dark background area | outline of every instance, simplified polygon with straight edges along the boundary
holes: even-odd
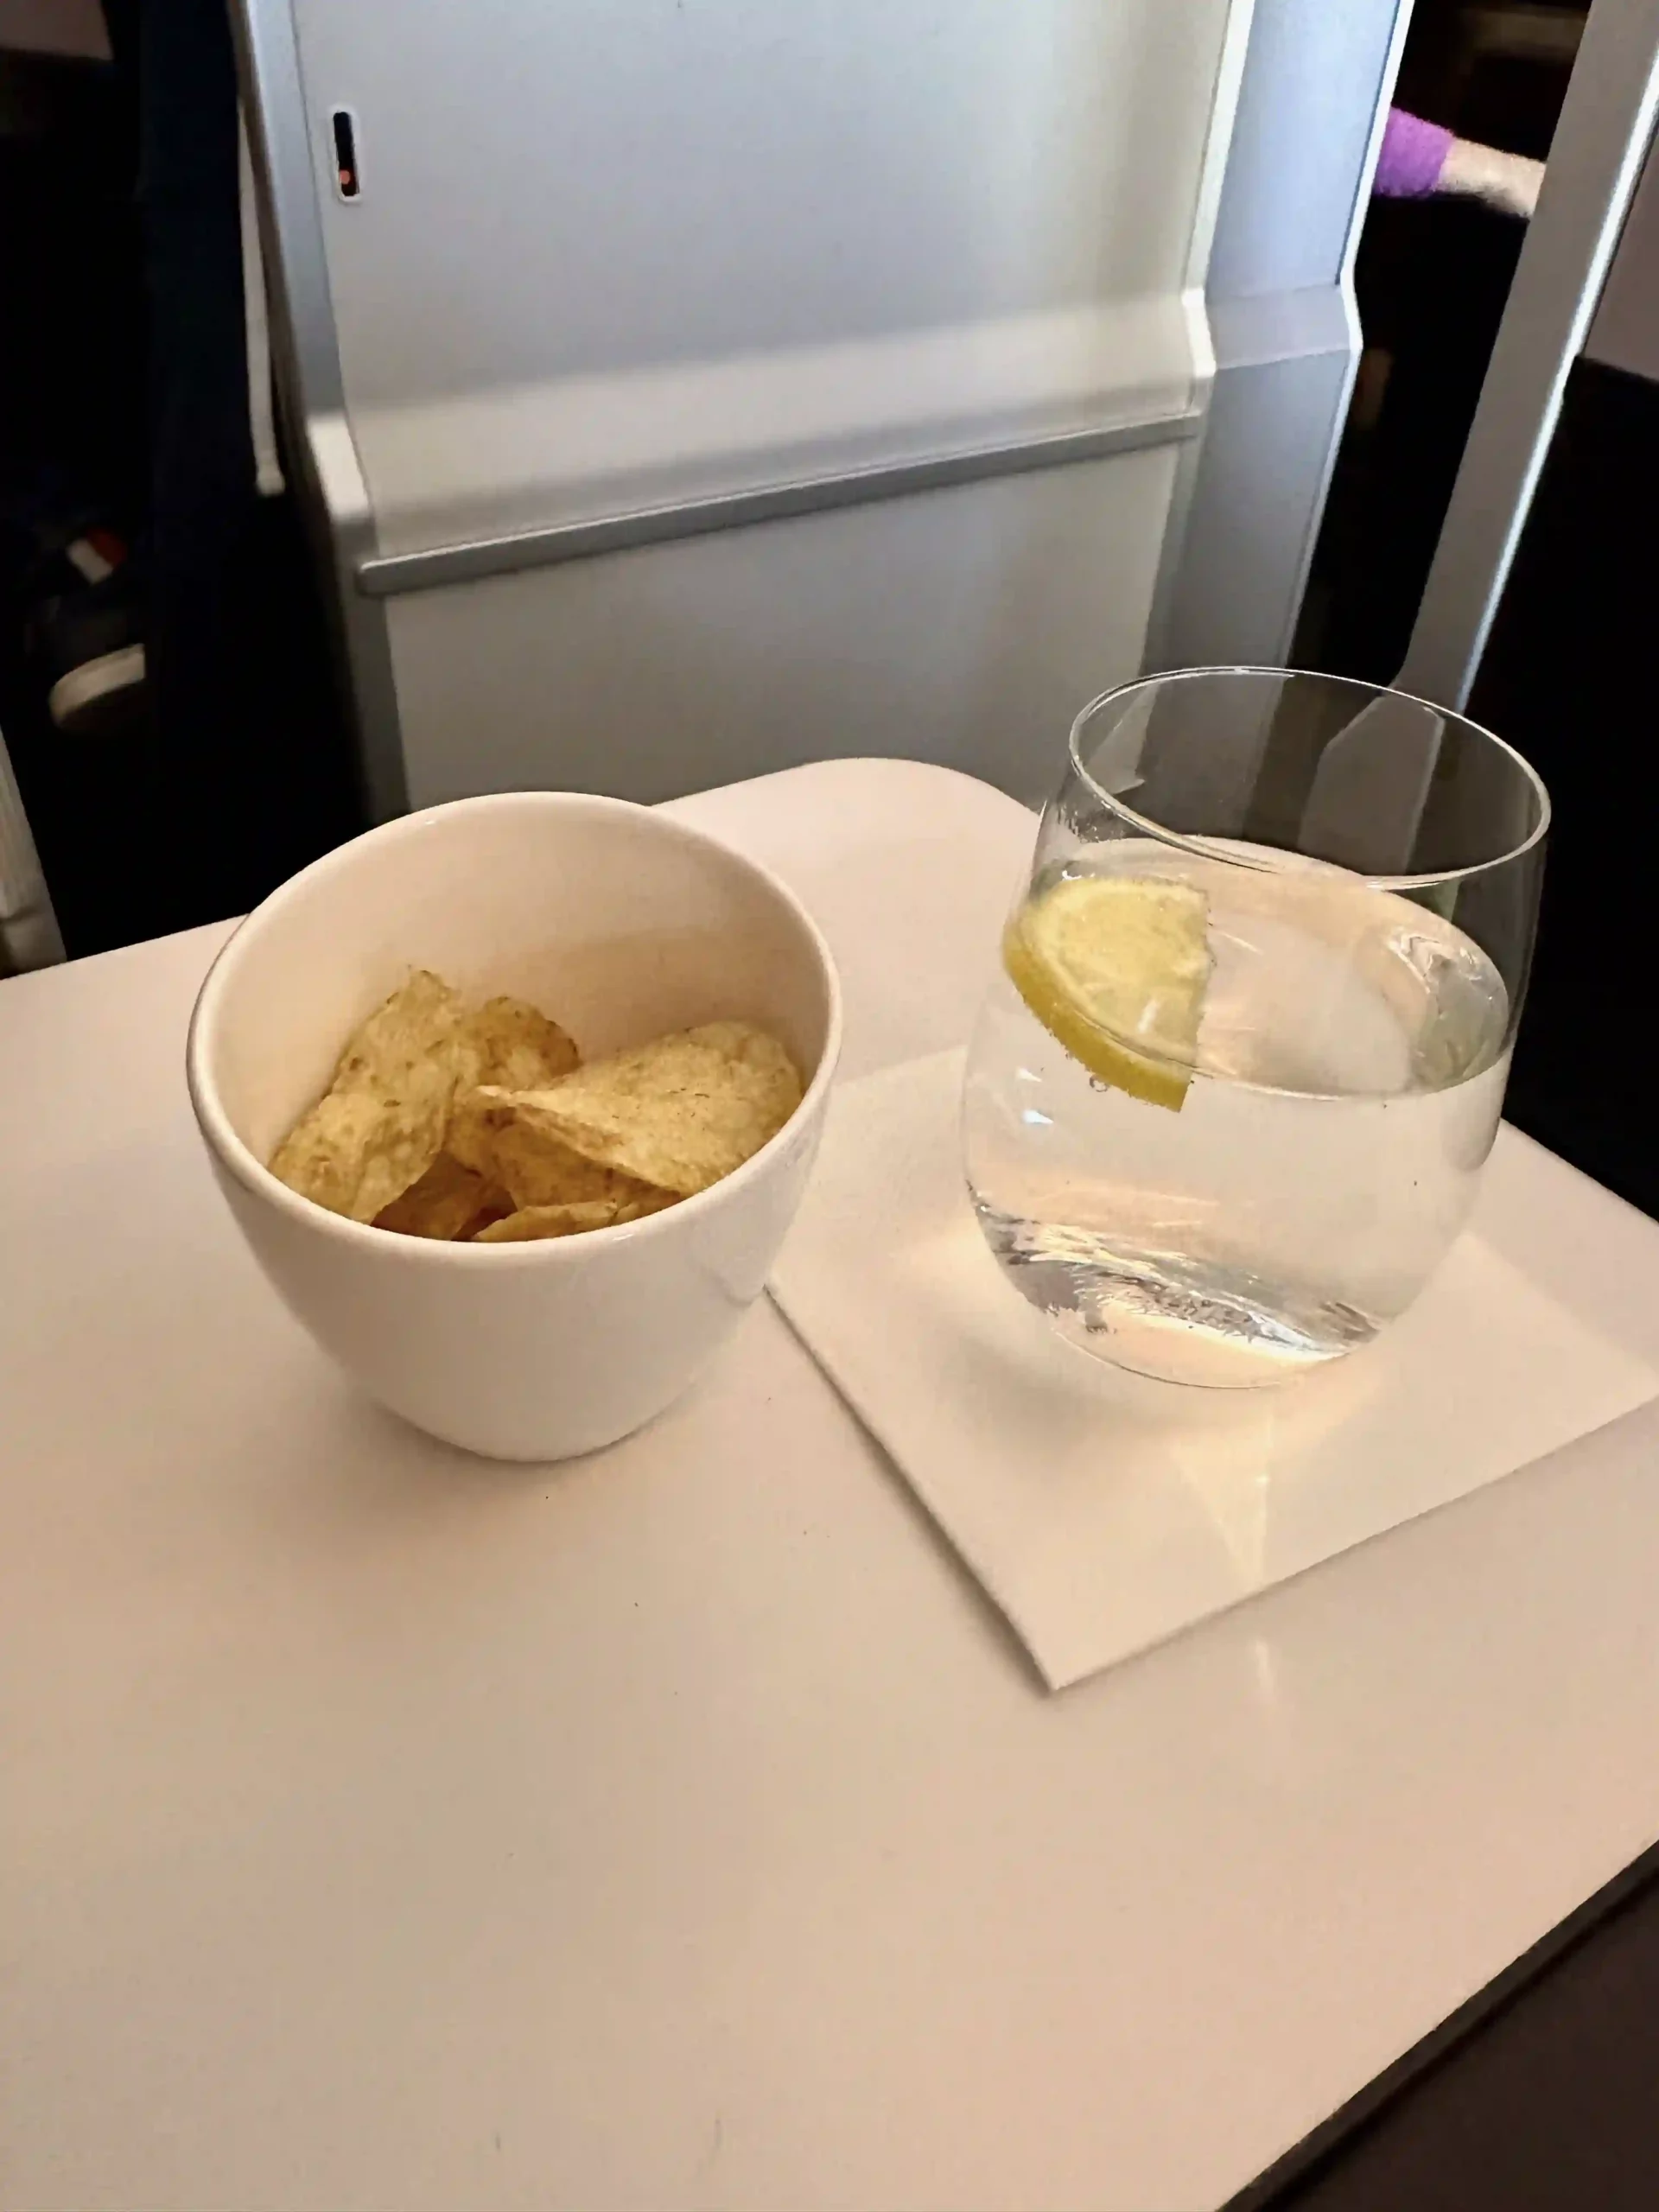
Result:
[[[1659,785],[1648,639],[1659,603],[1659,550],[1652,522],[1659,479],[1659,389],[1618,371],[1581,360],[1570,376],[1560,421],[1471,702],[1471,712],[1508,737],[1542,772],[1554,807],[1533,978],[1506,1103],[1507,1117],[1598,1180],[1659,1218],[1659,1144],[1641,1070],[1646,1055],[1619,1042],[1643,1033],[1653,993],[1646,957],[1654,943],[1652,825],[1659,816]]]
[[[106,0],[107,61],[0,50],[0,299],[6,302],[6,342],[0,346],[0,717],[69,954],[82,955],[245,909],[310,858],[365,825],[322,601],[291,499],[257,494],[247,408],[233,64],[224,0]],[[95,738],[57,729],[46,711],[51,671],[31,648],[42,600],[41,543],[79,520],[112,529],[131,547],[149,673],[129,728]]]

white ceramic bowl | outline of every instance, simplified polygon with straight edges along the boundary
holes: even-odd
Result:
[[[479,1453],[513,1459],[559,1459],[609,1444],[663,1410],[709,1363],[760,1291],[800,1198],[817,1147],[842,1034],[838,978],[822,937],[795,897],[756,863],[652,810],[594,796],[533,791],[468,799],[395,820],[324,857],[276,891],[241,925],[214,963],[194,1007],[188,1049],[189,1093],[222,1190],[264,1272],[315,1340],[372,1395],[423,1429]],[[496,1245],[450,1244],[397,1236],[337,1217],[289,1192],[263,1164],[291,1124],[323,1089],[348,1034],[416,967],[429,968],[474,998],[505,991],[533,1001],[572,1032],[588,1058],[713,1019],[747,1018],[772,1031],[792,1052],[807,1086],[802,1104],[782,1130],[737,1172],[705,1192],[640,1222],[564,1240]]]

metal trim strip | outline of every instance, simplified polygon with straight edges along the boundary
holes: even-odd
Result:
[[[893,462],[834,476],[784,484],[397,554],[372,554],[357,563],[358,592],[374,599],[463,583],[614,552],[1133,452],[1192,440],[1202,425],[1203,410],[1194,408],[1151,420],[1086,429],[991,448]]]

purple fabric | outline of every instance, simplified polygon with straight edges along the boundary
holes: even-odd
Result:
[[[1452,132],[1396,108],[1389,110],[1374,182],[1374,191],[1380,196],[1394,198],[1421,198],[1433,194],[1453,140]]]

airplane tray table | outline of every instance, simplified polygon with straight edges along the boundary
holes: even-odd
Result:
[[[224,926],[0,983],[0,2204],[8,2212],[346,2212],[674,2208],[1212,2208],[1246,2187],[1611,1880],[1659,1836],[1657,1404],[1056,1696],[767,1302],[689,1399],[612,1452],[556,1468],[489,1465],[429,1441],[358,1398],[286,1317],[235,1238],[189,1118],[181,1061],[188,1008]],[[963,1039],[1033,828],[1012,800],[939,768],[873,760],[808,767],[676,804],[675,810],[775,867],[816,912],[842,969],[850,1078]],[[1481,1198],[1481,1230],[1643,1359],[1659,1358],[1659,1229],[1507,1131]]]

